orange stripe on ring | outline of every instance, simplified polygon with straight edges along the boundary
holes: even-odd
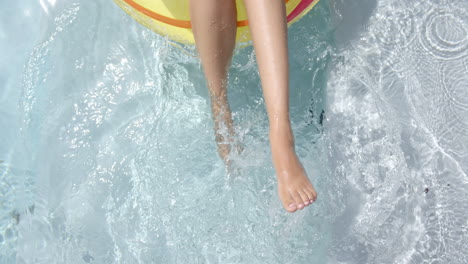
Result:
[[[132,0],[124,0],[127,4],[136,10],[145,15],[156,20],[164,23],[170,25],[181,28],[182,28],[192,29],[191,22],[189,21],[175,19],[161,15],[146,8],[140,5],[134,1]],[[244,20],[240,21],[237,21],[237,27],[243,27],[248,25],[248,20]],[[289,0],[285,0],[286,4]]]

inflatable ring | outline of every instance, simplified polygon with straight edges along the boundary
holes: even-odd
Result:
[[[189,8],[189,0],[114,0],[123,10],[140,23],[148,28],[177,42],[189,44],[194,44],[194,39],[191,27]],[[288,26],[292,24],[312,9],[319,0],[285,0],[286,4]],[[248,23],[246,11],[242,0],[236,0],[237,8],[237,25],[238,27],[236,39],[237,43],[247,43],[251,40],[248,28]]]

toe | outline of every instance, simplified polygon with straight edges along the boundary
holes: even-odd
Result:
[[[282,196],[286,198],[287,199],[282,200],[283,204],[283,207],[289,212],[294,212],[298,209],[297,206],[296,202],[293,200],[289,194],[290,193],[284,194],[288,197]]]
[[[310,204],[313,203],[314,199],[314,197],[312,191],[306,188],[304,190],[305,195],[306,195],[308,200]]]
[[[308,196],[305,192],[301,191],[300,193],[299,191],[299,194],[301,198],[302,202],[305,206],[309,205],[310,201],[309,197]]]
[[[297,207],[294,201],[292,201],[286,206],[284,206],[287,211],[293,213],[291,212],[295,212],[297,209]]]
[[[317,194],[314,188],[310,187],[308,189],[312,196],[312,200],[315,202],[317,198]]]
[[[298,209],[303,209],[304,207],[304,205],[302,201],[303,201],[301,197],[298,192],[294,191],[292,191],[291,194],[291,196],[294,200],[296,204]]]

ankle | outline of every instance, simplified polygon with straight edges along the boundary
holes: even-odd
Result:
[[[270,126],[270,133],[269,135],[271,147],[274,149],[276,148],[280,148],[284,150],[287,149],[294,149],[294,136],[289,122],[282,124],[277,124],[273,126]]]

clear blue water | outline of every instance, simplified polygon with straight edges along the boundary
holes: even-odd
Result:
[[[237,51],[231,68],[229,96],[239,137],[244,146],[243,154],[233,157],[233,169],[227,170],[217,155],[207,93],[199,64],[192,47],[176,46],[133,21],[111,1],[62,0],[0,2],[0,263],[468,263],[468,239],[468,100],[468,22],[466,1],[367,0],[363,1],[322,0],[308,16],[290,28],[291,84],[291,111],[298,152],[319,193],[317,204],[294,214],[285,213],[277,197],[274,171],[271,164],[267,133],[268,126],[252,47]],[[322,110],[326,113],[323,126],[318,124]]]

